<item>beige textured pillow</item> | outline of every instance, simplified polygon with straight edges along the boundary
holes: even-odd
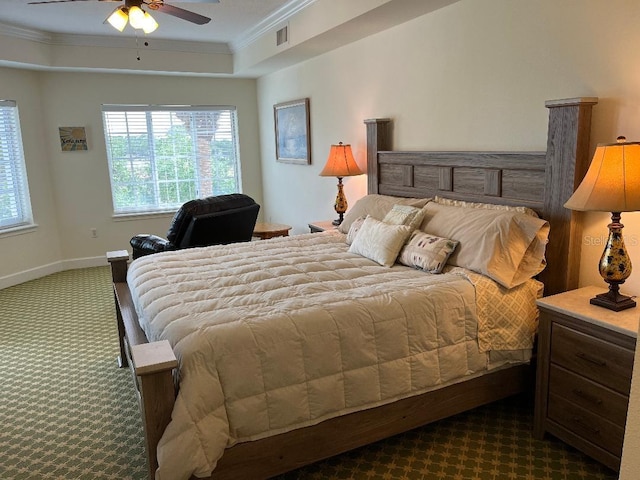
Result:
[[[357,218],[369,215],[378,220],[382,220],[389,211],[397,204],[415,206],[413,207],[421,208],[429,202],[430,198],[424,198],[420,199],[414,198],[407,198],[375,194],[369,194],[359,199],[348,211],[345,215],[343,221],[338,228],[341,233],[348,234],[351,225]]]
[[[520,284],[540,273],[545,267],[544,257],[549,231],[549,223],[543,220],[523,213],[499,209],[465,208],[443,205],[433,202],[425,206],[426,214],[420,229],[430,234],[458,241],[459,245],[455,252],[449,257],[448,263],[466,268],[488,276],[508,289]]]
[[[429,273],[440,274],[448,259],[455,249],[459,242],[435,236],[419,231],[414,231],[409,239],[401,250],[398,259],[399,263],[415,268],[423,270]]]
[[[396,204],[392,208],[385,216],[382,220],[384,223],[396,225],[408,225],[415,229],[420,225],[424,217],[425,212],[421,209],[413,206]]]
[[[359,231],[349,249],[349,252],[358,254],[368,258],[386,267],[391,267],[395,262],[399,252],[412,230],[411,227],[404,225],[390,225],[368,216],[364,221]]]
[[[433,200],[435,202],[442,205],[454,206],[466,208],[479,208],[510,211],[527,214],[539,218],[538,214],[533,210],[527,207],[521,206],[514,206],[485,203],[470,202],[435,196]]]

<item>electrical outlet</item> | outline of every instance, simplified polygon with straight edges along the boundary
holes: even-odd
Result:
[[[98,233],[96,228],[91,228],[90,230],[91,236],[92,238],[96,238],[98,237]]]

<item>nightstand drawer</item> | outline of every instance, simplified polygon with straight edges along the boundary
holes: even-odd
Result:
[[[628,397],[593,382],[556,365],[551,364],[550,368],[549,393],[559,396],[608,420],[621,427],[625,426],[628,403]]]
[[[551,356],[551,363],[555,363],[581,375],[611,388],[625,395],[629,394],[634,355],[633,351],[555,323],[552,327]]]
[[[621,456],[624,434],[624,429],[576,405],[571,403],[560,397],[553,395],[550,398],[548,416],[554,421],[591,442],[617,456]]]

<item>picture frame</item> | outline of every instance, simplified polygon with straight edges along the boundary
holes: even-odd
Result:
[[[275,140],[276,142],[276,160],[279,162],[295,164],[307,165],[311,164],[310,122],[309,113],[309,98],[301,99],[282,103],[274,105]]]
[[[87,140],[86,136],[85,127],[78,126],[76,127],[59,127],[59,134],[62,151],[84,151],[88,150]]]

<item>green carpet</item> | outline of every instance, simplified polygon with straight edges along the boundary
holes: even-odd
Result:
[[[137,402],[129,371],[117,368],[116,359],[118,352],[110,274],[107,266],[63,272],[0,291],[0,351],[4,366],[4,383],[0,397],[0,479],[56,479],[144,479],[146,470]],[[513,397],[281,476],[280,480],[307,479],[374,479],[379,480],[422,479],[470,480],[535,479],[617,479],[616,474],[559,441],[548,436],[543,442],[532,439],[532,405],[527,397]]]

